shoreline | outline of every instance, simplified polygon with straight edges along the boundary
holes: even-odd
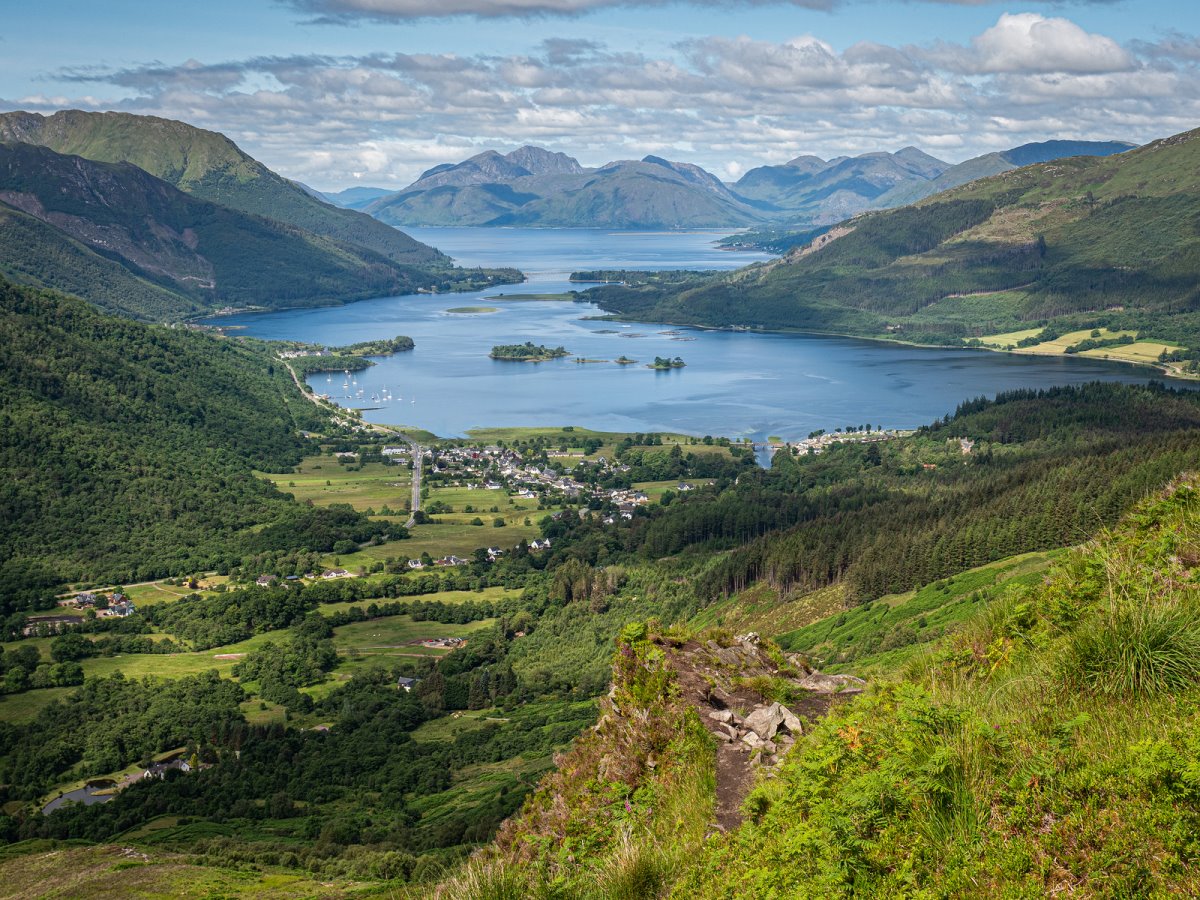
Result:
[[[174,320],[169,320],[158,323],[165,326],[180,325],[204,325],[208,320],[254,313],[272,313],[314,309],[323,309],[348,306],[360,302],[382,298],[378,293],[368,296],[355,296],[345,299],[332,298],[325,302],[290,306],[270,307],[255,306],[239,308],[229,308]],[[392,295],[396,297],[415,296],[424,296],[433,297],[482,291],[494,286],[514,285],[529,283],[529,277],[521,271],[522,280],[518,282],[500,282],[482,287],[478,286],[464,287],[458,290],[432,291],[420,288],[410,293]],[[231,326],[210,325],[214,328],[229,327]]]
[[[859,340],[874,343],[928,349],[978,351],[1015,355],[1062,359],[1073,358],[1106,363],[1113,363],[1151,369],[1170,379],[1187,382],[1200,382],[1200,374],[1190,375],[1170,366],[1157,363],[1107,357],[1083,356],[1077,354],[1055,353],[1038,353],[1023,349],[1008,350],[1003,348],[982,346],[974,347],[923,343],[887,337],[786,327],[772,328],[753,326],[718,326],[684,322],[656,321],[607,313],[603,316],[585,317],[593,321],[609,321],[643,325],[663,324],[672,327],[685,327],[701,331],[770,334],[794,334]]]

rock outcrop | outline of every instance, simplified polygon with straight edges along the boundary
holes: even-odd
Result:
[[[717,742],[718,828],[733,828],[741,821],[740,807],[759,770],[775,767],[803,733],[806,721],[820,717],[837,698],[862,692],[865,682],[850,675],[826,675],[811,668],[800,656],[779,654],[777,649],[768,650],[754,632],[734,637],[731,641],[689,641],[677,647],[666,646],[668,665],[673,669],[684,699],[696,708],[705,727]],[[789,702],[784,704],[763,695],[762,691],[787,693]]]

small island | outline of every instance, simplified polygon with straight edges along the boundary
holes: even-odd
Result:
[[[350,372],[363,370],[375,364],[366,357],[386,356],[414,349],[415,345],[412,337],[400,335],[390,339],[377,339],[339,347],[325,347],[321,345],[294,343],[279,353],[280,358],[288,361],[300,376],[318,373],[342,371]]]
[[[632,365],[637,363],[637,360],[632,359],[624,355],[622,355],[616,359],[615,362],[620,365]]]
[[[535,345],[528,341],[523,344],[505,345],[497,345],[493,347],[489,355],[493,360],[532,362],[540,362],[565,357],[571,355],[564,347],[550,348],[543,345]]]
[[[665,370],[685,367],[686,363],[679,357],[667,358],[656,356],[653,364],[650,364],[646,367],[656,370]]]

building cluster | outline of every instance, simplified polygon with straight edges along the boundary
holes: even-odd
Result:
[[[297,350],[289,350],[280,352],[278,355],[280,359],[284,360],[307,357],[322,357],[334,355],[329,350],[323,349],[299,349]]]
[[[818,434],[803,440],[785,443],[783,446],[801,454],[810,453],[819,454],[829,447],[839,443],[873,443],[882,442],[902,436],[902,432],[881,430],[879,431],[842,431]]]
[[[136,612],[136,607],[128,597],[119,591],[106,594],[102,592],[84,591],[70,597],[59,599],[56,604],[60,607],[87,610],[95,610],[97,617],[119,617],[124,618]]]

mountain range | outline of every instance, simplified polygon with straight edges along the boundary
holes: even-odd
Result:
[[[941,190],[1022,165],[1070,155],[1105,155],[1129,150],[1133,145],[1117,142],[1054,141],[993,153],[953,166],[912,147],[827,160],[802,155],[785,164],[753,168],[729,185],[698,166],[650,156],[587,168],[568,155],[528,145],[505,155],[489,150],[458,163],[435,166],[400,192],[388,193],[378,188],[354,188],[342,193],[325,195],[333,202],[364,211],[393,225],[424,225],[659,228],[768,226],[801,229],[830,225],[869,209],[904,205]]]
[[[926,198],[914,205],[859,215],[772,262],[678,284],[658,284],[652,275],[637,283],[597,289],[589,294],[615,313],[652,321],[799,329],[908,339],[943,344],[1047,326],[1059,331],[1107,327],[1195,347],[1200,345],[1200,299],[1195,274],[1200,268],[1200,238],[1194,225],[1200,185],[1200,133],[1199,129],[1104,157],[1075,156],[1013,169]],[[1012,165],[1022,157],[1017,155],[991,164]],[[1022,153],[1056,152],[1032,147]]]
[[[47,117],[21,112],[0,115],[0,271],[11,280],[73,293],[107,310],[145,319],[166,320],[197,315],[229,306],[279,307],[344,301],[379,295],[519,279],[519,273],[470,273],[452,267],[446,255],[367,215],[330,204],[266,168],[223,136],[171,120],[122,114],[67,111]]]
[[[670,162],[650,155],[641,160],[616,161],[594,169],[584,168],[571,157],[534,147],[525,147],[503,156],[490,150],[457,164],[434,167],[403,191],[379,198],[363,208],[371,215],[393,225],[453,225],[632,228],[645,227],[683,228],[716,225],[749,225],[761,218],[753,203],[738,196],[714,176],[694,165]]]

